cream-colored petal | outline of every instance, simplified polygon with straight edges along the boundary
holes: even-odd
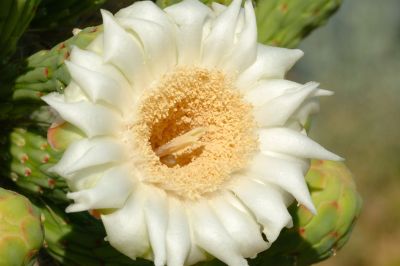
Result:
[[[64,90],[64,98],[65,102],[71,103],[72,102],[89,101],[89,100],[86,94],[79,86],[76,82],[72,80]]]
[[[307,123],[307,122],[310,118],[310,116],[319,112],[320,108],[319,100],[315,98],[310,98],[306,100],[305,100],[301,106],[296,110],[288,122],[295,121],[297,121],[303,128]]]
[[[252,176],[256,177],[257,180],[264,182],[276,184],[294,196],[299,203],[302,204],[312,212],[317,213],[313,203],[304,177],[305,173],[303,165],[296,162],[261,154],[256,154],[252,159],[248,166]]]
[[[211,29],[208,35],[203,41],[202,52],[202,65],[205,67],[217,67],[225,55],[227,50],[230,51],[233,45],[235,31],[239,14],[241,8],[241,4],[242,0],[234,0],[227,9],[217,16],[211,23]]]
[[[219,15],[220,14],[228,8],[228,6],[221,4],[217,2],[212,2],[211,5],[212,10],[215,15]]]
[[[75,64],[71,62],[65,61],[66,65],[71,75],[73,80],[84,90],[93,103],[100,103],[104,102],[109,104],[114,107],[121,112],[126,113],[133,103],[133,97],[130,88],[126,88],[121,87],[119,83],[108,76],[88,69]]]
[[[154,266],[161,266],[166,264],[166,236],[168,221],[168,210],[167,212],[168,205],[167,196],[164,191],[147,185],[146,190],[147,197],[144,209],[145,217],[147,225],[149,237],[154,257]]]
[[[133,4],[129,6],[118,11],[115,15],[115,17],[120,19],[124,18],[133,19],[141,19],[150,21],[158,24],[164,27],[170,31],[172,31],[170,19],[166,15],[164,11],[159,8],[156,4],[151,1],[138,1]]]
[[[269,128],[271,129],[259,130],[259,138],[260,148],[261,152],[265,152],[269,151],[281,153],[297,157],[304,158],[310,158],[326,160],[342,160],[342,158],[330,152],[317,143],[312,140],[305,135],[293,130],[285,128]]]
[[[275,98],[261,106],[255,107],[253,112],[256,122],[262,127],[268,127],[283,126],[294,112],[298,109],[305,100],[308,97],[317,89],[318,83],[310,82],[301,87],[286,91],[283,95]]]
[[[207,6],[196,0],[184,0],[184,1],[166,8],[165,11],[177,25],[176,37],[178,58],[178,63],[181,65],[186,65],[195,64],[199,62],[200,57],[203,26],[207,18],[211,15],[211,11]]]
[[[74,200],[75,203],[69,206],[66,210],[66,212],[77,212],[92,209],[121,208],[130,194],[133,188],[133,183],[129,171],[126,167],[121,166],[112,168],[105,172],[104,174],[92,188],[66,194],[68,198]]]
[[[277,238],[283,228],[292,224],[292,219],[287,210],[286,201],[281,192],[280,194],[279,188],[271,184],[259,183],[249,179],[241,175],[231,187],[231,189],[237,196],[249,209],[255,216],[258,222],[263,225],[263,230],[269,242],[274,242]]]
[[[282,79],[287,71],[295,64],[295,62],[303,56],[303,51],[296,49],[291,49],[281,48],[263,45],[259,43],[257,50],[257,58],[255,62],[248,68],[242,72],[238,78],[237,83],[237,87],[242,90],[250,89],[256,85],[259,80],[264,79]]]
[[[191,245],[190,232],[188,221],[184,205],[178,200],[173,197],[169,197],[168,202],[168,226],[166,236],[167,263],[168,266],[180,266],[185,265],[186,259],[189,255]]]
[[[303,86],[303,85],[292,81],[281,79],[274,79],[270,80],[264,80],[259,82],[257,86],[250,90],[245,90],[243,91],[245,99],[249,102],[256,107],[261,106],[278,97],[281,96],[287,92]]]
[[[140,257],[146,257],[151,251],[147,227],[143,208],[146,200],[147,196],[141,186],[138,185],[126,202],[123,208],[117,210],[110,214],[101,215],[102,220],[107,234],[107,239],[112,246],[125,255],[133,259]]]
[[[103,40],[104,36],[103,33],[100,33],[85,49],[96,53],[100,55],[103,53],[104,49],[103,44]]]
[[[102,10],[102,14],[104,26],[104,60],[116,66],[125,76],[130,82],[136,91],[141,91],[147,88],[147,87],[151,81],[148,67],[147,66],[143,49],[139,41],[131,34],[130,34],[122,28],[114,18],[110,12]]]
[[[217,197],[213,198],[210,202],[219,219],[229,234],[239,247],[240,250],[243,257],[250,258],[248,257],[254,258],[258,253],[267,249],[271,245],[263,240],[260,227],[251,215],[247,211],[243,211],[244,208],[239,209],[234,206],[241,204],[232,194],[227,192]],[[233,201],[237,201],[233,204],[232,204]]]
[[[232,48],[231,54],[227,56],[221,66],[227,73],[239,73],[241,72],[252,64],[253,64],[256,59],[257,55],[257,30],[256,19],[254,11],[251,0],[246,0],[244,7],[244,23],[243,28],[238,35],[238,39]]]
[[[191,204],[190,209],[191,224],[193,227],[195,238],[195,242],[202,248],[223,262],[231,266],[248,265],[246,260],[242,256],[239,250],[239,248],[221,223],[209,205],[205,200],[200,200]]]
[[[115,139],[104,137],[103,138],[85,139],[80,140],[73,143],[69,146],[57,164],[50,169],[62,176],[70,176],[76,172],[84,169],[115,162],[123,162],[125,159],[125,154],[124,147],[119,144]]]
[[[66,102],[64,96],[57,93],[51,93],[41,98],[46,102],[46,103],[56,110],[61,117],[66,121],[72,124],[80,129],[89,137],[105,135],[112,135],[120,129],[121,123],[121,115],[107,107],[101,105],[97,105],[86,101],[82,101],[71,103]]]
[[[140,19],[131,19],[123,18],[119,20],[120,24],[125,28],[133,32],[138,38],[142,44],[144,49],[146,62],[154,78],[158,78],[168,71],[176,65],[176,44],[169,32],[166,31],[165,28],[151,21]]]
[[[110,64],[103,62],[103,58],[99,55],[93,52],[81,49],[75,46],[74,46],[71,52],[70,59],[71,62],[82,67],[99,73],[117,82],[121,88],[130,88],[132,91],[132,88],[125,77],[123,75],[116,67]]]

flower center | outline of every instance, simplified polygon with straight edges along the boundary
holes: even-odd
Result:
[[[143,182],[150,183],[178,196],[187,199],[195,199],[217,190],[229,179],[233,172],[237,171],[244,167],[248,158],[258,144],[254,135],[254,122],[251,114],[252,106],[242,100],[242,96],[232,85],[231,80],[218,70],[210,70],[198,68],[178,68],[163,77],[150,92],[143,95],[139,109],[138,121],[133,125],[131,132],[135,133],[131,138],[135,150],[139,150],[140,154],[135,155],[134,163],[141,174]]]

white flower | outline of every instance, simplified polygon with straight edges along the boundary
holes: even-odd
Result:
[[[155,265],[190,265],[214,256],[229,265],[247,265],[246,258],[253,257],[270,246],[283,228],[293,225],[287,207],[295,199],[315,213],[304,178],[310,158],[337,160],[341,159],[307,137],[304,126],[308,116],[318,109],[317,97],[331,94],[312,82],[303,85],[283,79],[285,73],[303,55],[301,51],[266,46],[258,43],[254,10],[249,0],[241,7],[241,0],[236,0],[228,7],[216,4],[210,8],[195,0],[187,0],[162,10],[150,1],[137,2],[113,15],[103,10],[104,31],[85,51],[75,47],[67,64],[72,80],[63,94],[53,93],[42,98],[67,122],[81,130],[81,138],[71,143],[53,170],[66,179],[72,191],[67,196],[76,202],[67,208],[68,212],[99,210],[111,245],[132,259],[142,257],[154,260]]]

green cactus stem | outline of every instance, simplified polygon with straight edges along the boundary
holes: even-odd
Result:
[[[0,265],[14,266],[33,265],[35,262],[35,258],[43,243],[44,234],[41,222],[41,216],[39,210],[30,203],[28,199],[14,192],[0,188]]]
[[[21,36],[24,32],[33,18],[40,0],[2,0],[0,3],[0,63],[5,63],[9,57],[13,54],[16,48],[17,43]]]
[[[0,94],[11,94],[10,99],[0,102],[0,110],[3,111],[0,117],[4,122],[10,124],[14,124],[18,122],[23,125],[28,122],[33,123],[44,123],[47,128],[50,122],[48,118],[50,114],[48,108],[40,108],[45,104],[41,99],[42,96],[50,92],[57,91],[61,92],[70,82],[70,76],[63,62],[69,57],[72,46],[85,47],[102,31],[102,26],[97,27],[90,27],[83,30],[78,34],[59,44],[50,50],[42,50],[27,58],[24,68],[14,70],[22,73],[13,81],[9,79],[10,84],[5,83],[0,83]]]
[[[302,39],[306,37],[310,32],[324,24],[332,14],[334,14],[341,4],[342,0],[296,0],[254,0],[258,32],[258,41],[265,44],[276,46],[291,48],[296,47]],[[182,0],[156,0],[157,4],[161,7],[165,7],[181,1]],[[207,0],[200,0],[209,5],[213,2],[217,2],[225,5],[229,4],[232,0],[219,0],[215,1]]]
[[[26,129],[16,128],[10,135],[10,145],[9,152],[10,158],[3,158],[2,166],[9,162],[9,168],[3,169],[4,175],[8,176],[15,184],[19,189],[28,195],[40,196],[65,205],[70,201],[66,198],[67,186],[65,180],[47,170],[58,161],[61,156],[60,153],[51,148],[46,138],[34,131],[27,131]]]

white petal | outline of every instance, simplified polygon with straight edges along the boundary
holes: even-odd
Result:
[[[252,212],[255,216],[258,222],[264,226],[263,230],[269,242],[274,242],[277,238],[282,228],[291,225],[292,219],[285,204],[286,199],[284,199],[278,188],[269,184],[261,184],[244,177],[239,177],[236,183],[231,188],[232,190]]]
[[[206,19],[211,15],[211,11],[207,6],[196,0],[184,0],[184,1],[166,8],[165,11],[178,26],[176,36],[177,41],[178,63],[182,65],[187,65],[199,62],[203,27]]]
[[[211,5],[211,7],[215,15],[219,15],[220,14],[228,8],[228,6],[221,4],[217,2],[212,2]]]
[[[251,0],[246,0],[244,8],[245,16],[243,29],[240,33],[237,41],[233,47],[231,55],[225,58],[222,68],[228,73],[239,73],[250,65],[256,60],[257,52],[257,30],[256,19],[253,6],[252,5]]]
[[[259,135],[260,146],[260,150],[263,152],[271,151],[291,155],[296,157],[307,158],[312,158],[326,160],[342,160],[342,158],[330,152],[325,149],[320,145],[309,138],[305,135],[293,130],[285,128],[272,128],[270,129],[260,130]]]
[[[107,235],[107,239],[113,247],[127,256],[133,259],[137,257],[145,257],[151,251],[146,223],[143,208],[146,196],[139,185],[128,199],[124,207],[110,214],[103,215],[101,216]]]
[[[124,149],[120,144],[113,139],[109,138],[96,138],[94,139],[82,139],[71,144],[64,153],[62,157],[56,165],[52,167],[52,170],[64,177],[70,176],[77,171],[92,167],[114,162],[123,162],[125,158]]]
[[[144,52],[139,41],[132,35],[127,32],[116,22],[111,13],[107,11],[102,10],[102,14],[104,26],[104,60],[113,64],[121,71],[134,87],[136,91],[140,91],[146,88],[150,82],[150,79],[145,60]]]
[[[103,40],[104,36],[103,33],[100,33],[85,49],[96,53],[98,54],[102,54],[104,49],[103,46]]]
[[[166,261],[166,235],[168,220],[167,203],[167,199],[166,195],[164,191],[156,188],[150,187],[146,187],[147,200],[146,200],[144,212],[148,228],[148,232],[152,249],[154,256],[154,265],[159,266],[165,265]]]
[[[121,72],[117,68],[110,64],[104,63],[102,57],[98,55],[93,52],[81,49],[75,46],[74,46],[71,52],[70,61],[75,64],[87,69],[100,73],[118,82],[119,86],[123,88],[131,88],[128,82]]]
[[[168,227],[166,236],[167,254],[167,265],[172,266],[180,266],[185,264],[185,261],[189,254],[190,248],[191,246],[190,231],[184,205],[178,200],[170,196],[168,203]]]
[[[304,85],[292,81],[281,79],[274,79],[272,80],[264,80],[258,83],[256,87],[250,90],[244,90],[243,92],[245,95],[245,99],[251,103],[252,105],[257,107],[267,103],[273,99],[278,97],[289,91],[300,87]]]
[[[304,127],[309,119],[310,119],[310,115],[312,115],[319,112],[320,107],[319,102],[318,100],[314,98],[310,98],[305,101],[294,113],[290,120],[296,121],[302,125],[302,127]]]
[[[202,248],[226,264],[234,266],[238,265],[248,265],[246,260],[241,256],[239,249],[233,240],[229,235],[206,201],[199,201],[191,204],[190,211],[191,221],[194,231],[196,243]]]
[[[51,93],[41,98],[46,102],[46,103],[56,110],[63,119],[79,128],[89,137],[105,135],[112,135],[116,133],[121,125],[121,116],[116,112],[107,107],[83,101],[71,103],[65,102],[64,96],[56,93]]]
[[[318,89],[313,95],[313,97],[319,97],[330,96],[334,95],[334,92],[329,90],[322,89]]]
[[[238,78],[237,84],[238,88],[242,90],[251,88],[261,79],[282,79],[287,71],[293,66],[295,62],[303,56],[303,51],[296,49],[291,49],[281,48],[263,45],[259,44],[257,51],[257,58],[255,62],[241,74]]]
[[[151,1],[138,1],[133,4],[129,6],[118,11],[115,15],[116,18],[130,18],[141,19],[151,21],[165,27],[170,28],[170,22],[163,10],[159,8],[156,4]]]
[[[249,170],[252,176],[256,176],[258,180],[265,182],[276,184],[294,196],[299,203],[302,204],[312,212],[316,214],[316,210],[312,201],[304,176],[305,173],[303,165],[297,162],[273,157],[259,154],[253,157],[249,165]]]
[[[133,183],[128,170],[126,167],[114,167],[104,173],[104,174],[93,188],[67,194],[68,199],[72,199],[76,202],[66,209],[66,212],[77,212],[91,209],[122,208],[131,192],[133,187]]]
[[[149,67],[153,73],[153,77],[157,78],[161,76],[176,64],[176,49],[175,44],[169,32],[165,31],[165,28],[151,21],[140,19],[131,19],[123,18],[118,20],[123,27],[133,31],[138,37],[143,45],[146,60]]]
[[[202,55],[202,62],[203,66],[210,67],[216,67],[221,61],[226,53],[227,49],[229,52],[233,45],[234,37],[235,32],[241,6],[242,0],[233,0],[229,7],[212,21],[211,30],[208,36],[206,36],[203,42]]]
[[[261,106],[255,108],[253,112],[255,120],[262,127],[281,126],[285,124],[292,114],[296,111],[309,95],[313,93],[318,85],[319,84],[314,82],[310,82],[301,87],[286,91],[283,95],[275,98]]]
[[[133,103],[133,97],[130,93],[130,89],[121,87],[118,82],[101,73],[96,72],[67,61],[65,62],[73,80],[83,89],[94,103],[98,103],[103,101],[112,105],[116,107],[121,111],[126,111]]]
[[[74,102],[85,101],[89,101],[85,93],[79,86],[79,85],[72,80],[71,81],[65,89],[63,94],[66,102]]]
[[[232,201],[236,201],[235,205],[240,204],[234,196],[229,193],[224,194],[211,200],[211,204],[214,208],[216,214],[229,234],[235,241],[239,247],[242,255],[245,257],[255,257],[260,252],[267,249],[269,247],[269,243],[265,242],[262,237],[260,226],[256,223],[251,215],[247,211],[243,211],[235,207],[231,203]]]

